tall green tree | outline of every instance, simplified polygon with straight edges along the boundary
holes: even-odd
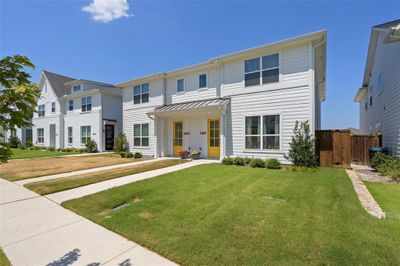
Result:
[[[12,130],[32,125],[30,120],[34,111],[35,113],[37,98],[41,95],[37,85],[30,82],[31,77],[26,71],[26,69],[34,69],[34,65],[27,56],[16,55],[14,56],[6,56],[0,60],[0,127],[4,130]],[[12,154],[9,145],[5,142],[0,142],[0,163],[6,163]],[[0,139],[4,139],[4,135],[0,133]]]

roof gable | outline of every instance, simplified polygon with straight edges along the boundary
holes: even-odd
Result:
[[[54,92],[58,98],[68,94],[70,94],[70,88],[64,84],[66,83],[75,80],[74,78],[69,77],[50,72],[43,70],[43,73],[46,78],[50,84]]]

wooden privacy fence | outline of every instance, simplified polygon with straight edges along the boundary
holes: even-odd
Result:
[[[377,147],[380,145],[378,136],[368,135],[358,135],[351,132],[351,130],[320,130],[316,132],[316,151],[319,158],[320,166],[331,167],[340,167],[347,168],[351,166],[351,163],[360,164],[369,164],[369,149],[373,147]]]

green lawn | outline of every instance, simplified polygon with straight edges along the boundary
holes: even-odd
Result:
[[[8,259],[5,255],[3,251],[0,248],[0,265],[3,266],[11,266],[11,265]]]
[[[47,180],[29,183],[24,186],[29,189],[34,191],[42,195],[53,193],[70,189],[107,180],[116,178],[140,173],[176,165],[181,164],[187,162],[186,160],[174,159],[165,160],[154,162],[149,162],[141,164],[102,171],[65,177],[61,178]]]
[[[16,149],[12,149],[13,154],[11,158],[12,159],[32,158],[45,157],[49,157],[65,155],[77,154],[79,153],[67,152],[50,151],[44,150],[26,150]]]
[[[112,189],[63,203],[64,206],[172,260],[185,265],[297,265],[301,264],[322,265],[400,265],[400,221],[393,219],[379,220],[364,212],[355,194],[350,181],[343,170],[322,168],[314,172],[292,172],[219,165],[215,164],[195,167]],[[111,209],[125,203],[130,204],[117,210]]]
[[[386,214],[387,218],[396,220],[400,222],[400,183],[394,184],[388,184],[372,182],[364,182],[373,196],[378,203]]]

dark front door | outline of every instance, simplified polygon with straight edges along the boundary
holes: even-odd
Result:
[[[106,150],[113,150],[114,144],[114,125],[106,125],[105,132],[105,142]]]

